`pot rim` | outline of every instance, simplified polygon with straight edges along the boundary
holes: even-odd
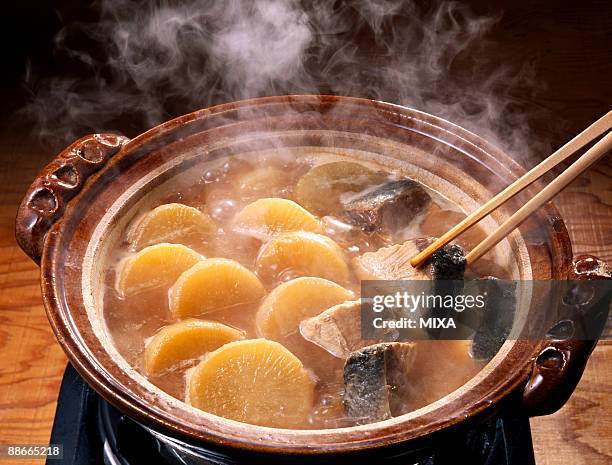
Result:
[[[501,365],[489,363],[461,388],[416,412],[373,424],[335,429],[305,430],[285,430],[245,424],[207,414],[202,415],[218,419],[210,424],[204,423],[195,429],[156,409],[128,390],[117,390],[105,370],[88,355],[87,345],[80,335],[73,332],[66,318],[71,311],[65,300],[61,267],[62,233],[71,212],[69,205],[63,217],[52,226],[45,241],[41,263],[42,293],[49,320],[58,340],[79,373],[106,399],[137,419],[162,430],[180,434],[191,439],[260,452],[277,452],[301,454],[319,454],[365,450],[412,440],[452,427],[496,408],[496,404],[523,384],[529,374],[531,357],[543,343],[535,341],[508,341],[493,360],[505,361],[512,352],[521,362],[512,372],[499,376],[489,389],[495,398],[476,397],[461,405],[463,414],[452,417],[436,417],[436,412],[444,411],[443,407],[451,403],[466,402],[466,394],[479,385],[474,381],[493,376]],[[163,141],[163,136],[187,124],[238,109],[246,109],[268,103],[286,105],[296,102],[347,104],[371,108],[401,118],[416,118],[462,140],[487,157],[505,165],[514,175],[520,176],[525,170],[501,150],[472,133],[455,124],[420,111],[394,104],[351,97],[303,95],[259,98],[227,103],[189,113],[164,123],[141,134],[128,142],[113,159],[113,164],[130,153],[156,141]],[[570,263],[572,257],[569,237],[556,209],[550,203],[544,209],[546,216],[556,220],[555,229],[560,235],[559,257],[554,257],[559,263]],[[92,179],[90,185],[104,176],[108,169],[106,165]],[[226,426],[222,434],[214,429],[220,422]],[[75,203],[87,192],[87,186],[75,198]],[[454,394],[468,386],[460,396]],[[422,416],[420,410],[428,410]]]

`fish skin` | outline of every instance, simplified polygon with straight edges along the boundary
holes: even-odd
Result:
[[[403,414],[397,406],[403,404],[402,397],[406,395],[410,383],[409,372],[416,358],[415,344],[410,342],[390,342],[372,345],[353,352],[348,356],[344,369],[344,377],[345,391],[343,397],[343,401],[347,414],[360,424],[366,424],[391,418],[395,414]]]
[[[431,198],[421,184],[410,179],[404,179],[388,182],[377,188],[343,204],[345,215],[350,222],[361,227],[364,231],[369,233],[379,230],[392,233],[409,225],[421,211],[431,203]]]

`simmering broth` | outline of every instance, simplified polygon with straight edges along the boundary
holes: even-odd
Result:
[[[296,158],[273,152],[258,157],[234,156],[203,163],[194,170],[201,174],[191,182],[177,179],[171,193],[157,197],[135,216],[111,253],[110,267],[105,277],[104,318],[117,350],[135,368],[166,393],[197,406],[210,404],[223,386],[199,400],[193,394],[207,382],[229,382],[240,378],[240,370],[250,370],[269,391],[256,394],[270,411],[268,417],[255,414],[257,407],[240,404],[240,386],[228,388],[228,399],[204,410],[234,419],[263,425],[306,429],[344,427],[364,421],[346,414],[344,373],[346,360],[305,339],[294,320],[313,316],[339,303],[360,298],[360,281],[353,261],[364,254],[415,238],[439,236],[466,215],[441,195],[426,189],[431,200],[421,208],[409,225],[388,229],[382,219],[373,229],[346,217],[346,204],[403,177],[376,165],[343,161],[332,174],[323,172],[321,183],[303,187],[312,168],[339,162],[338,156],[314,151],[307,157]],[[408,412],[424,406],[457,389],[477,373],[484,363],[471,357],[469,341],[443,341],[416,341],[410,372],[410,388],[393,414]],[[296,314],[281,321],[275,316],[273,329],[268,329],[272,316],[262,311],[273,289],[304,276],[323,278],[336,283],[328,302],[318,294],[316,285],[291,294],[280,311],[295,307]],[[150,358],[154,345],[163,346],[170,337],[159,332],[181,321],[186,323],[181,350],[169,350],[164,360]],[[473,276],[508,277],[504,269],[483,259],[468,271]],[[241,349],[271,351],[264,356],[229,365],[230,349],[238,353]],[[484,232],[475,226],[457,242],[468,250],[484,238]],[[282,403],[276,412],[274,395],[287,396],[282,385],[288,385],[302,405],[291,408],[291,403]],[[182,206],[153,218],[150,212],[170,203],[196,208],[204,216]],[[272,339],[282,345],[250,346],[244,342],[260,338]],[[220,323],[226,326],[201,326],[195,334],[191,320]],[[305,208],[306,213],[289,203],[265,201],[260,199],[288,199]],[[156,247],[156,253],[136,264],[135,258]],[[315,296],[322,308],[303,312]],[[158,248],[161,243],[181,244],[192,250],[180,248]],[[204,349],[201,340],[214,333],[214,340]],[[271,370],[256,370],[272,360],[275,356]],[[240,213],[258,201],[251,214]],[[293,234],[290,241],[282,242],[277,238]],[[219,273],[227,273],[228,279],[220,280]],[[152,369],[153,363],[161,363],[161,369]],[[188,224],[182,231],[176,224]],[[251,392],[259,386],[254,380]]]

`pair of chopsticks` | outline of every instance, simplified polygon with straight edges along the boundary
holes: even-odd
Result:
[[[410,260],[410,264],[414,267],[418,267],[436,251],[474,225],[509,199],[516,195],[554,167],[583,147],[609,131],[612,127],[612,111],[610,111],[516,181],[507,187],[471,214]],[[612,146],[612,131],[603,137],[568,168],[504,222],[491,234],[466,255],[467,264],[472,263],[487,252],[518,226],[530,215],[553,197],[596,161],[603,157]]]

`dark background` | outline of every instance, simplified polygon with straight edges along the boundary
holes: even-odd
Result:
[[[612,3],[608,0],[571,1],[521,0],[492,2],[476,0],[465,2],[476,15],[500,14],[501,18],[488,35],[492,44],[474,51],[475,59],[493,72],[500,65],[532,63],[534,71],[533,86],[512,89],[519,111],[529,112],[531,116],[526,120],[536,137],[532,140],[540,147],[556,147],[610,109],[612,102]],[[62,27],[78,21],[95,21],[98,14],[93,1],[46,0],[3,1],[0,12],[0,43],[2,47],[2,111],[3,133],[0,144],[7,140],[7,132],[29,135],[28,145],[41,143],[48,158],[64,144],[61,133],[48,140],[39,140],[35,121],[30,120],[19,110],[34,98],[37,86],[51,76],[68,72],[77,77],[86,70],[62,54],[53,51],[53,38]],[[117,129],[132,137],[147,128],[144,121],[126,116],[122,121],[103,122],[116,128],[78,128],[78,133],[103,129]],[[177,102],[166,107],[162,119],[167,119],[195,109],[192,103]],[[463,63],[460,56],[452,68],[460,74]],[[348,39],[367,43],[369,38],[356,35]],[[211,98],[210,103],[219,103],[225,99],[221,96]],[[419,2],[426,11],[430,2]],[[323,82],[318,90],[326,92]],[[389,100],[393,101],[393,95],[384,96]]]

